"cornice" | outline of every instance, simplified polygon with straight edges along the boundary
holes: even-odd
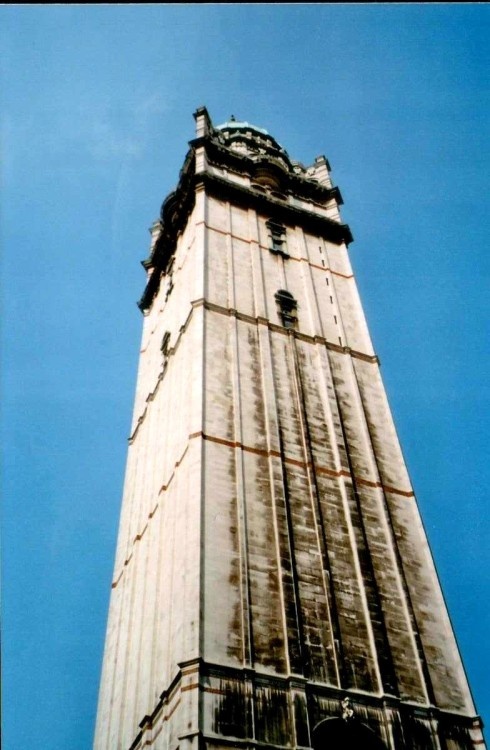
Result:
[[[294,206],[269,194],[260,193],[252,188],[240,185],[231,181],[210,173],[203,173],[197,176],[205,188],[207,193],[221,199],[228,199],[241,205],[252,207],[271,218],[292,226],[297,225],[339,245],[344,241],[347,245],[354,240],[349,226],[312,212],[300,207]]]
[[[167,268],[168,263],[174,252],[178,235],[184,228],[195,204],[195,153],[191,150],[187,155],[180,176],[179,183],[176,189],[170,193],[164,201],[161,208],[161,231],[154,245],[150,256],[141,263],[149,274],[146,287],[138,303],[139,307],[143,313],[148,310],[159,289],[162,272]]]
[[[365,712],[382,711],[389,720],[388,711],[400,715],[413,715],[415,719],[429,721],[436,720],[440,726],[460,728],[467,731],[484,727],[481,717],[444,709],[430,704],[420,704],[391,695],[371,693],[355,689],[326,684],[307,679],[300,675],[265,673],[251,666],[234,666],[208,662],[199,657],[191,661],[178,664],[178,670],[149,713],[145,715],[139,723],[138,730],[129,750],[136,750],[146,745],[152,745],[155,738],[145,738],[145,734],[155,729],[158,735],[162,729],[156,730],[157,725],[167,722],[177,706],[178,695],[193,689],[202,693],[215,692],[207,682],[209,677],[232,681],[242,685],[248,683],[251,688],[267,687],[287,693],[302,692],[311,700],[322,698],[331,700],[338,704],[340,714],[342,700],[348,696],[359,719],[366,720]],[[197,736],[218,744],[248,750],[252,748],[274,748],[274,750],[285,750],[286,746],[262,742],[252,737],[239,738],[218,734],[203,733],[202,729],[194,728],[190,732],[179,735],[179,739]],[[324,711],[324,719],[337,718]],[[185,678],[192,676],[194,680],[189,684],[184,682]],[[169,709],[167,714],[164,713],[165,707]]]
[[[270,163],[273,169],[274,167],[282,172],[283,190],[289,190],[300,198],[314,199],[324,203],[334,198],[340,206],[344,203],[338,187],[330,187],[319,182],[314,179],[308,179],[294,172],[294,167],[285,152],[279,152],[273,148],[267,147],[263,149],[265,153],[257,154],[255,159],[245,154],[241,154],[229,148],[211,135],[200,137],[189,142],[192,148],[204,148],[209,161],[217,166],[224,166],[245,174],[252,178],[257,165],[264,162]]]
[[[190,141],[190,148],[181,170],[177,187],[166,198],[161,207],[161,230],[150,255],[142,264],[148,273],[147,285],[138,303],[142,312],[147,311],[158,291],[161,278],[175,249],[178,235],[183,230],[194,207],[196,190],[203,186],[207,193],[219,199],[232,201],[239,205],[253,208],[270,218],[289,225],[299,226],[336,244],[352,242],[353,238],[349,227],[301,207],[293,206],[275,195],[260,192],[252,187],[243,186],[208,172],[195,173],[195,153],[197,148],[204,147],[208,156],[243,174],[253,174],[255,163],[250,157],[233,152],[208,135]],[[284,188],[286,187],[300,197],[326,202],[330,200],[342,201],[338,188],[325,186],[313,180],[307,180],[284,169]],[[273,164],[275,169],[280,170],[275,158]]]

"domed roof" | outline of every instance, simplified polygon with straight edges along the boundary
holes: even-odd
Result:
[[[217,130],[234,129],[248,129],[253,130],[264,135],[270,135],[267,130],[254,125],[245,121],[238,121],[232,118],[228,121],[216,127]]]
[[[266,145],[280,153],[282,157],[288,159],[287,152],[266,129],[256,126],[246,121],[241,121],[235,120],[232,114],[230,120],[216,127],[215,130],[221,133],[224,138],[229,142],[236,141],[237,139],[241,142],[245,142],[252,147],[252,151],[256,150],[257,145],[262,147]]]

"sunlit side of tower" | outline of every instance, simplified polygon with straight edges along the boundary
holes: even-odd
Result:
[[[146,288],[139,305],[144,313],[143,336],[103,667],[95,742],[96,750],[223,748],[339,748],[373,750],[483,750],[481,721],[476,714],[401,451],[349,261],[347,246],[353,237],[339,216],[340,191],[331,184],[328,160],[319,156],[310,168],[295,162],[265,130],[234,120],[215,128],[203,107],[195,113],[196,131],[175,189],[163,203],[161,218],[153,227]]]

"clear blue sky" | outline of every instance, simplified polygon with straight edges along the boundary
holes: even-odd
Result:
[[[148,255],[148,229],[167,193],[173,188],[195,126],[191,112],[204,103],[217,124],[234,115],[268,129],[293,157],[307,163],[325,152],[345,201],[343,216],[353,230],[352,260],[398,429],[479,711],[490,721],[488,638],[489,628],[488,407],[488,178],[489,5],[280,5],[2,6],[0,12],[3,57],[1,115],[2,157],[2,206],[3,598],[4,746],[7,750],[83,750],[91,746],[142,319],[136,304],[145,283],[139,261]]]

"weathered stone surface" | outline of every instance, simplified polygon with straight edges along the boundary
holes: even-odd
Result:
[[[197,132],[176,193],[165,203],[161,230],[153,228],[147,290],[142,299],[145,312],[140,361],[104,659],[95,746],[99,750],[242,747],[311,748],[316,725],[328,718],[338,721],[324,731],[342,731],[347,694],[353,723],[389,750],[465,750],[482,747],[481,734],[395,430],[344,242],[351,235],[341,222],[324,157],[308,168],[294,164],[270,136],[245,124],[214,130],[205,110],[197,110]],[[288,319],[281,307],[280,289],[293,297],[295,317]],[[270,226],[280,226],[274,247]]]

